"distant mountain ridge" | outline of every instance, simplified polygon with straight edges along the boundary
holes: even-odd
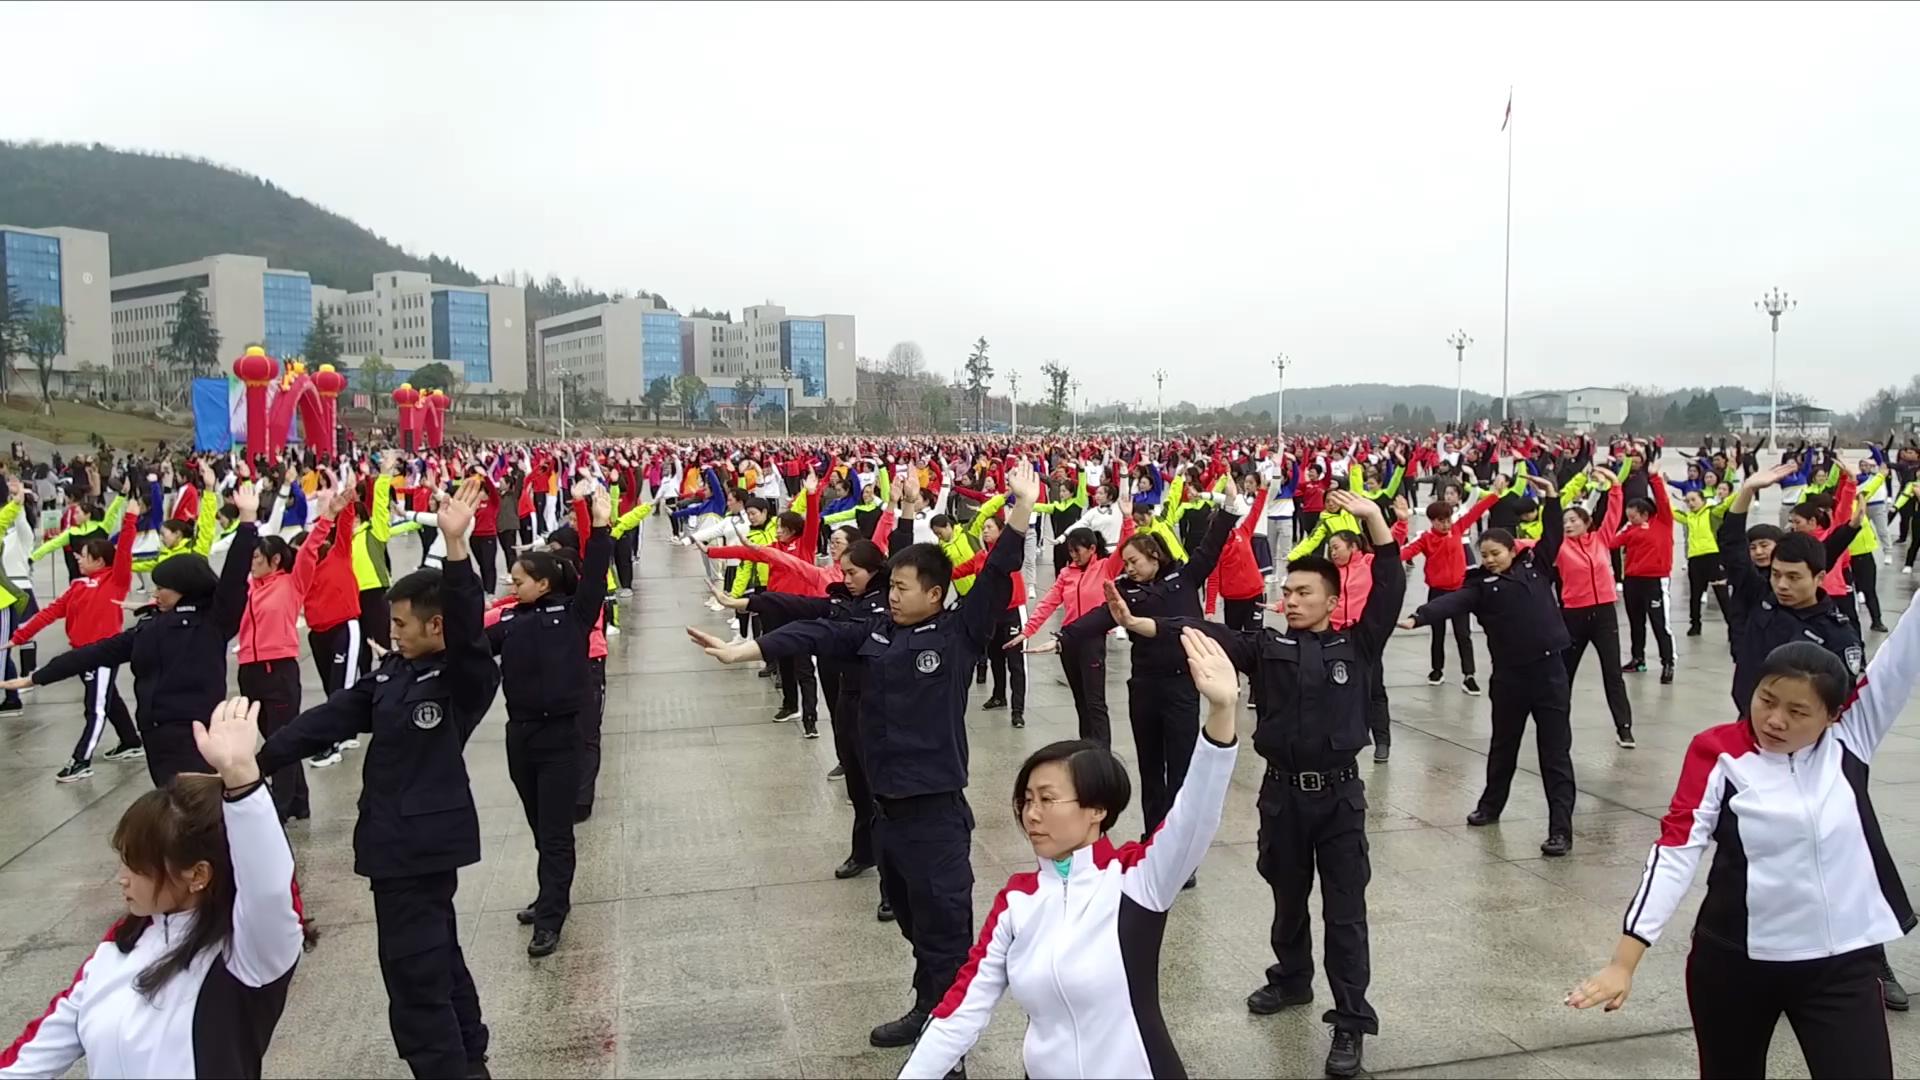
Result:
[[[1453,419],[1455,404],[1455,389],[1429,384],[1397,384],[1363,383],[1286,389],[1285,398],[1286,419],[1331,417],[1335,422],[1390,416],[1396,406],[1404,405],[1408,412],[1418,413],[1424,406],[1443,422]],[[1628,386],[1623,388],[1656,417],[1672,402],[1684,405],[1693,395],[1711,393],[1722,410],[1767,401],[1765,393],[1732,386],[1690,387],[1668,390]],[[1230,412],[1274,415],[1277,394],[1270,392],[1242,400],[1228,407]],[[1471,417],[1482,406],[1497,412],[1498,398],[1468,389],[1461,394],[1464,412]],[[1514,397],[1556,391],[1529,390]]]
[[[368,289],[374,274],[388,269],[429,272],[436,281],[462,285],[480,284],[481,278],[454,261],[437,255],[417,256],[344,217],[277,187],[270,181],[202,160],[118,150],[99,145],[0,142],[0,222],[32,228],[62,225],[110,233],[111,273],[122,274],[229,252],[265,256],[273,267],[308,271],[316,283],[354,291]]]

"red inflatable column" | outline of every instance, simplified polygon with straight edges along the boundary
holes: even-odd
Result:
[[[337,406],[337,396],[346,389],[347,379],[330,364],[322,364],[311,380],[321,397],[324,432],[307,432],[309,442],[323,458],[331,460],[336,456]]]
[[[267,388],[278,373],[278,364],[260,346],[251,346],[233,365],[234,374],[245,384],[247,419],[247,450],[249,461],[257,461],[268,454]]]

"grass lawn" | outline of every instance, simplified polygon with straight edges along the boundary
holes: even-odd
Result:
[[[173,439],[190,433],[190,427],[170,425],[148,418],[69,401],[54,401],[52,415],[44,415],[37,400],[17,395],[0,403],[0,426],[22,434],[57,444],[87,443],[95,433],[108,444],[121,447],[137,443]]]

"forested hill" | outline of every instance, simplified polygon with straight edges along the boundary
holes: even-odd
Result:
[[[263,179],[200,160],[123,151],[100,146],[0,142],[0,222],[32,228],[62,225],[110,233],[111,272],[121,274],[230,252],[265,256],[271,266],[308,271],[316,283],[351,290],[368,289],[373,274],[385,270],[421,270],[448,284],[477,284],[481,279],[457,263],[437,256],[417,257],[348,219],[287,192]]]
[[[1435,416],[1450,420],[1454,413],[1455,393],[1453,388],[1434,385],[1344,384],[1331,386],[1287,388],[1285,402],[1287,419],[1329,417],[1337,421],[1390,415],[1396,405],[1404,405],[1408,411],[1416,413],[1424,407],[1431,410]],[[1272,416],[1276,395],[1271,391],[1229,406],[1231,411],[1252,414],[1264,412]],[[1491,403],[1493,398],[1467,390],[1463,395],[1466,411],[1471,414],[1477,406]]]

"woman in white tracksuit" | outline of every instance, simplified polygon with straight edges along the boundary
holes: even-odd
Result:
[[[1114,846],[1106,835],[1131,797],[1126,770],[1105,746],[1086,741],[1058,742],[1035,753],[1022,768],[1014,786],[1014,808],[1038,858],[1035,869],[1014,875],[997,896],[975,947],[920,1037],[901,1077],[939,1078],[961,1063],[987,1025],[998,999],[1009,990],[1030,1016],[1022,1053],[1028,1077],[1161,1077],[1186,1075],[1161,1014],[1158,989],[1159,951],[1166,913],[1202,861],[1218,827],[1236,755],[1235,721],[1238,679],[1221,646],[1195,629],[1182,635],[1192,681],[1211,706],[1187,777],[1162,826],[1148,842]]]

